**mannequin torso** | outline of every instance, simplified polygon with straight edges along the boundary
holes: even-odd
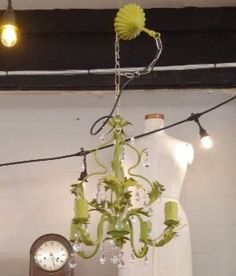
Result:
[[[150,166],[149,168],[140,168],[143,172],[148,174],[151,179],[156,179],[165,186],[166,190],[163,196],[169,197],[175,199],[179,199],[180,194],[185,176],[188,164],[191,164],[193,157],[193,149],[191,144],[182,141],[172,137],[167,134],[163,131],[161,131],[145,137],[139,142],[136,142],[142,147],[147,147],[148,152],[149,156]],[[147,132],[162,128],[164,127],[164,119],[155,117],[156,113],[146,115],[145,126],[146,133]],[[152,145],[150,150],[147,145]]]
[[[171,200],[177,202],[179,207],[179,215],[181,222],[185,226],[180,232],[179,237],[162,248],[154,249],[148,254],[149,262],[145,266],[143,260],[136,260],[134,266],[129,263],[129,257],[131,253],[129,248],[125,248],[125,267],[119,271],[119,276],[140,276],[144,274],[152,276],[192,276],[191,248],[190,237],[188,222],[185,214],[179,202],[179,198],[188,165],[193,161],[193,150],[192,145],[167,135],[164,131],[161,131],[142,138],[136,142],[135,146],[140,149],[147,148],[149,167],[140,166],[134,170],[138,173],[145,176],[152,181],[156,180],[162,184],[166,189],[160,201],[154,203],[152,207],[153,211],[152,223],[153,227],[152,232],[153,237],[157,237],[160,232],[164,229],[163,220],[164,222],[164,206],[165,202]],[[164,127],[164,117],[162,114],[154,113],[145,116],[145,128],[146,132],[162,128]],[[134,163],[135,157],[129,150],[127,153],[127,159],[124,164],[125,168],[129,168]]]

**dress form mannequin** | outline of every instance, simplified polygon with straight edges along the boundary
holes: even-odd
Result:
[[[184,212],[179,202],[180,195],[188,164],[192,163],[193,157],[193,150],[192,145],[167,135],[164,131],[160,131],[151,135],[144,137],[136,142],[135,146],[140,149],[147,148],[148,155],[150,166],[148,167],[139,166],[135,171],[139,174],[144,175],[152,181],[157,180],[166,188],[160,200],[152,205],[153,215],[151,219],[153,227],[152,232],[153,238],[158,236],[166,226],[163,225],[164,219],[164,206],[166,201],[176,201],[178,205],[179,216],[181,223],[184,227],[179,231],[179,236],[163,247],[159,248],[150,248],[148,255],[148,262],[138,259],[132,264],[130,261],[131,249],[127,245],[124,250],[124,256],[125,266],[119,270],[119,276],[141,276],[145,275],[150,276],[192,276],[192,266],[191,245],[189,227],[188,221]],[[153,113],[145,115],[145,129],[147,132],[164,127],[164,114]],[[135,157],[127,151],[127,159],[124,165],[125,169],[130,167],[130,165],[134,163]]]

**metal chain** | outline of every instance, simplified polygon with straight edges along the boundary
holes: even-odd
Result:
[[[98,134],[112,117],[114,113],[115,112],[116,112],[116,116],[119,115],[120,111],[120,100],[122,92],[128,84],[132,81],[137,79],[141,76],[150,73],[157,62],[158,61],[162,51],[162,46],[159,33],[157,33],[155,37],[155,42],[157,49],[155,56],[151,63],[143,69],[142,70],[130,71],[132,72],[127,71],[126,70],[124,74],[121,74],[120,61],[120,48],[119,39],[117,35],[116,36],[114,45],[115,55],[115,72],[114,70],[115,76],[114,80],[115,88],[115,102],[113,106],[109,115],[103,116],[98,119],[94,123],[91,127],[90,132],[93,136],[94,135]],[[103,121],[100,127],[95,131],[93,130],[100,121]],[[124,76],[128,79],[120,86],[122,76]]]
[[[115,44],[115,77],[114,81],[115,85],[115,99],[117,99],[119,97],[120,93],[120,83],[121,79],[120,64],[120,44],[118,35],[116,33]],[[120,101],[119,101],[116,108],[116,115],[119,115],[120,109]]]
[[[150,73],[153,69],[153,68],[159,59],[162,52],[162,44],[161,39],[159,35],[159,33],[155,39],[157,49],[157,53],[152,61],[149,65],[142,69],[137,71],[129,72],[125,72],[120,75],[130,79],[135,78],[137,78],[141,76],[141,75],[145,75]]]

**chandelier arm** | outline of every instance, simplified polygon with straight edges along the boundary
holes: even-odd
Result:
[[[106,145],[110,145],[113,140],[114,139],[110,139],[108,142],[104,143],[92,151],[92,153],[94,157],[94,159],[98,165],[99,166],[104,169],[102,170],[104,171],[96,172],[92,173],[87,175],[79,184],[82,185],[86,182],[87,182],[88,178],[92,177],[93,176],[106,174],[108,170],[107,167],[100,162],[97,156],[97,154],[102,148],[108,146]]]
[[[104,219],[105,215],[103,214],[102,213],[100,220],[98,224],[97,231],[97,240],[93,241],[90,236],[89,233],[85,233],[85,231],[80,224],[79,231],[81,235],[80,238],[82,242],[86,245],[91,246],[99,245],[101,243],[103,236],[103,228],[105,220]]]
[[[174,231],[176,227],[174,226],[168,226],[158,238],[153,240],[149,240],[148,243],[149,245],[157,247],[161,247],[168,243],[169,242],[176,236],[177,232]]]
[[[80,197],[88,202],[88,204],[90,204],[87,200],[84,195],[84,191],[82,191],[81,187],[83,187],[83,184],[87,182],[87,179],[93,176],[102,175],[107,172],[105,171],[106,172],[103,171],[99,172],[95,172],[88,175],[80,182],[78,183],[70,185],[73,186],[75,185],[76,187],[76,194],[80,196]]]
[[[150,181],[145,177],[141,175],[130,172],[140,164],[142,155],[145,151],[147,149],[144,149],[140,152],[134,147],[128,143],[125,143],[125,145],[126,145],[132,149],[134,150],[137,155],[138,158],[136,163],[128,169],[128,173],[130,176],[137,177],[142,179],[151,186],[152,189],[153,185],[151,181]]]
[[[81,257],[85,259],[89,259],[95,256],[99,248],[100,244],[98,244],[95,248],[95,250],[89,255],[87,255],[84,251],[80,251],[76,253]]]
[[[98,147],[93,154],[95,161],[99,167],[100,166],[104,170],[103,173],[99,173],[102,174],[108,173],[106,172],[108,171],[107,167],[100,162],[97,155],[101,148],[108,145],[112,142],[112,139],[107,142]]]
[[[148,250],[148,245],[146,243],[142,242],[144,244],[142,248],[138,251],[138,249],[137,251],[134,243],[134,234],[133,227],[132,223],[130,219],[128,219],[128,221],[130,229],[130,239],[131,245],[134,255],[138,258],[142,258],[147,254]],[[143,221],[141,217],[137,214],[133,214],[134,217],[135,215],[138,219],[140,223],[140,226]]]
[[[89,206],[93,207],[95,209],[90,209],[89,212],[96,211],[100,213],[102,213],[106,215],[107,217],[108,218],[104,219],[104,221],[108,221],[111,217],[112,219],[112,214],[108,212],[105,208],[99,207],[94,207],[94,205],[91,205],[93,204],[88,202]]]
[[[136,216],[140,216],[139,214],[141,209],[142,211],[142,208],[141,208],[137,208],[130,210],[126,216],[125,220],[128,221],[129,217],[136,215]],[[143,212],[143,210],[141,214],[144,216],[149,217],[148,213],[147,212]]]

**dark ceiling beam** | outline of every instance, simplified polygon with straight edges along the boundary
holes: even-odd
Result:
[[[16,47],[9,49],[0,46],[0,71],[44,70],[93,69],[114,68],[114,34],[112,25],[116,11],[112,10],[51,10],[49,11],[17,11],[18,24],[21,30],[20,40]],[[147,17],[147,26],[161,32],[164,49],[158,64],[162,66],[174,65],[220,63],[236,62],[236,8],[186,8],[184,9],[151,9],[146,11]],[[207,70],[201,70],[178,72],[158,72],[139,80],[132,88],[199,87],[235,87],[236,83],[235,69],[211,69]],[[89,75],[68,77],[56,76],[39,77],[39,76],[0,77],[0,89],[21,89],[26,90],[33,89],[38,90],[45,89],[70,89],[74,90],[89,89],[111,89],[113,84],[112,76],[93,76]],[[143,34],[135,40],[127,42],[121,42],[121,67],[141,67],[146,65],[151,61],[155,51],[155,46],[153,40]]]
[[[31,35],[23,38],[15,48],[11,49],[0,47],[0,71],[33,70],[53,70],[76,69],[91,69],[114,68],[114,35],[110,34],[96,34],[92,35],[80,34],[66,34],[64,35]],[[192,64],[236,62],[236,32],[215,32],[211,33],[207,32],[169,32],[167,33],[162,33],[163,51],[158,65],[162,66]],[[121,67],[139,67],[146,66],[152,59],[155,53],[155,41],[143,34],[135,40],[126,42],[121,41]]]
[[[80,10],[75,10],[36,10],[16,11],[17,18],[22,31],[27,34],[77,33],[113,33],[113,22],[117,10],[88,10],[84,9]],[[236,20],[235,22],[236,7],[206,8],[196,8],[190,7],[181,9],[173,8],[155,8],[145,10],[146,16],[146,22],[148,27],[161,31],[236,31]],[[4,11],[0,11],[0,16],[2,16]]]
[[[162,72],[164,71],[157,72],[153,72],[129,84],[129,89],[153,89],[176,88],[182,89],[187,88],[229,88],[236,87],[236,82],[232,83],[232,79],[235,79],[236,73],[236,68],[232,69],[228,68],[219,68],[217,69],[203,69],[195,71],[193,70],[176,71]],[[55,77],[47,76],[8,76],[0,79],[0,90],[114,90],[114,77],[111,75],[107,75],[99,76],[101,75],[87,74],[89,75],[67,76],[59,76]]]

